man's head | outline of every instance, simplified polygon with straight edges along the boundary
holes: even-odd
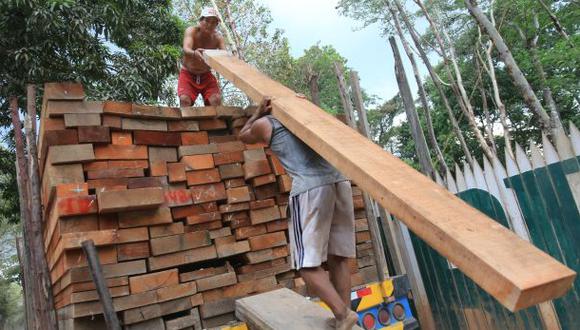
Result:
[[[216,10],[212,7],[205,7],[202,11],[200,18],[200,25],[201,29],[205,32],[214,32],[216,28],[219,23],[219,16]]]

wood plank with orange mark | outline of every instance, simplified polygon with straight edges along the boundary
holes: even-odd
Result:
[[[192,196],[192,192],[187,189],[164,189],[164,195],[165,201],[169,207],[185,206],[193,204]]]
[[[77,215],[96,214],[98,211],[97,195],[87,195],[85,196],[77,196],[65,197],[57,200],[56,208],[57,207],[59,216],[72,216]]]

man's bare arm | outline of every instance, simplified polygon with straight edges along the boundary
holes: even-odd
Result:
[[[225,40],[224,40],[223,36],[220,35],[218,38],[218,49],[223,50],[227,49],[226,48],[225,44]]]
[[[239,137],[242,142],[250,144],[257,143],[268,143],[270,138],[272,128],[270,123],[267,119],[263,117],[271,112],[271,105],[270,98],[265,98],[260,105],[254,114],[250,117],[241,130],[239,134]]]
[[[184,36],[183,45],[183,52],[187,55],[200,58],[201,59],[203,59],[203,56],[200,51],[196,50],[194,50],[194,39],[195,27],[188,27],[185,32]]]

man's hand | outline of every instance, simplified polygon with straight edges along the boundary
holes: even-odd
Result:
[[[204,49],[199,48],[199,49],[194,50],[194,53],[197,57],[199,59],[203,61],[204,61],[204,59],[203,55]]]
[[[260,118],[267,115],[271,113],[272,109],[271,102],[271,98],[269,97],[265,97],[260,104],[257,110],[256,109],[257,117],[258,118]]]

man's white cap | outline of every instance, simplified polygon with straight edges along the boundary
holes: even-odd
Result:
[[[216,17],[219,21],[219,16],[217,11],[212,7],[204,7],[201,13],[200,19],[202,19],[205,17]]]

